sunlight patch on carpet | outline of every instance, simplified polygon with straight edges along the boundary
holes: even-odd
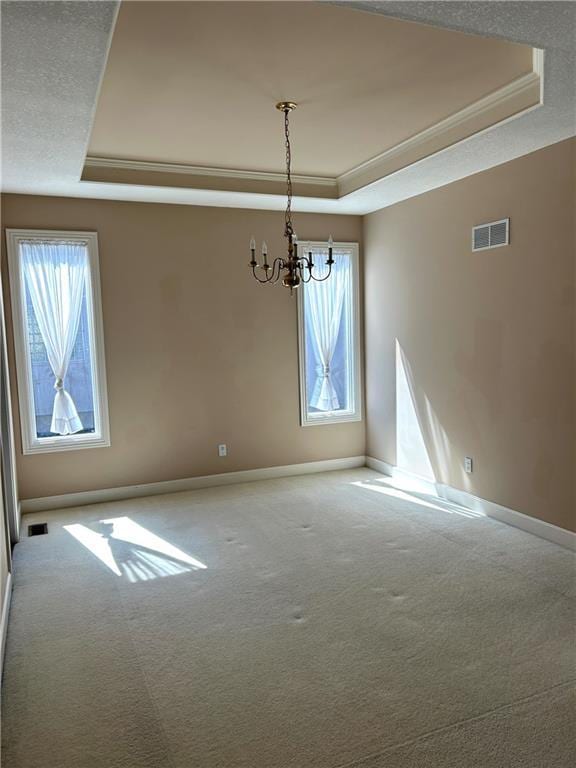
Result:
[[[381,481],[356,481],[351,484],[369,490],[416,504],[420,506],[451,514],[455,514],[470,518],[486,517],[483,513],[468,508],[462,507],[450,502],[445,502],[439,498],[433,497],[429,497],[431,500],[424,498],[415,491],[411,493],[396,487],[391,487],[389,484],[391,480],[384,479]]]
[[[114,574],[131,582],[145,581],[208,568],[204,563],[181,550],[127,517],[119,517],[99,521],[88,525],[78,524],[64,526],[65,530],[84,546]]]

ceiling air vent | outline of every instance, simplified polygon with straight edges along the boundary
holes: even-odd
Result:
[[[508,245],[509,243],[509,228],[510,218],[481,225],[474,227],[472,231],[472,251],[478,251]]]

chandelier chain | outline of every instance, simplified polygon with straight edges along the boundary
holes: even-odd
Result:
[[[292,191],[291,168],[291,150],[289,124],[289,110],[285,108],[284,113],[285,140],[286,156],[287,195],[287,206],[285,216],[285,236],[287,237],[293,233],[291,214]]]

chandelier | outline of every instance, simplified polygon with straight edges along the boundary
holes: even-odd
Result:
[[[307,283],[313,280],[320,282],[329,279],[334,261],[332,254],[333,248],[333,241],[330,235],[328,242],[328,257],[324,264],[329,269],[320,277],[317,271],[318,265],[314,263],[312,253],[309,248],[307,255],[303,246],[304,255],[298,255],[298,238],[293,228],[291,207],[292,199],[291,158],[291,150],[289,128],[289,113],[298,106],[292,102],[286,101],[277,103],[275,108],[284,113],[284,129],[286,153],[286,167],[287,201],[285,216],[285,227],[284,236],[288,241],[286,258],[276,258],[269,265],[266,241],[262,243],[262,264],[256,262],[256,242],[253,236],[250,241],[251,260],[250,265],[254,278],[260,283],[276,283],[282,275],[282,284],[290,289],[290,293],[302,283]]]

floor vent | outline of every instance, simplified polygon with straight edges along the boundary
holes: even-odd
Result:
[[[34,536],[46,534],[48,533],[48,527],[47,523],[35,523],[37,524],[32,524],[28,526],[28,536]]]
[[[481,225],[474,227],[472,231],[472,251],[477,251],[509,245],[510,219],[508,218],[502,220]]]

